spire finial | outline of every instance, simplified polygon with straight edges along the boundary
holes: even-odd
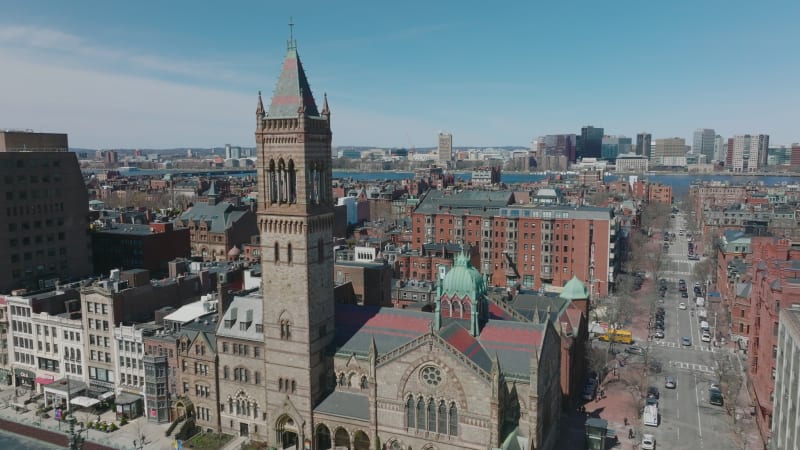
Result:
[[[261,117],[263,116],[265,112],[262,99],[261,93],[260,89],[258,92],[258,99],[257,110],[256,112],[257,116]]]
[[[327,97],[327,93],[324,93],[324,100],[322,109],[321,114],[324,115],[328,115],[330,114]]]
[[[292,17],[290,15],[289,23],[288,23],[290,30],[290,38],[287,46],[289,50],[294,49],[296,48],[296,44],[293,37],[293,28],[295,24],[293,21]]]

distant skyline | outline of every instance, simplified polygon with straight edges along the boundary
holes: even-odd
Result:
[[[539,135],[579,132],[584,124],[604,128],[607,134],[634,137],[643,130],[652,133],[653,139],[678,136],[691,143],[695,128],[713,128],[722,135],[767,133],[773,146],[800,141],[797,122],[800,91],[796,25],[800,2],[785,0],[762,2],[731,0],[644,2],[633,0],[494,4],[482,2],[405,2],[389,6],[372,2],[307,2],[233,1],[211,7],[185,0],[128,2],[0,1],[0,127],[69,133],[71,146],[89,148],[148,148],[254,146],[256,95],[260,89],[268,102],[280,71],[292,16],[298,49],[318,104],[328,92],[335,146],[435,147],[439,131],[453,133],[453,146],[526,146]]]

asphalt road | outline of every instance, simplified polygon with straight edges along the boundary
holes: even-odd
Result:
[[[644,427],[641,432],[655,435],[658,449],[722,449],[729,450],[735,448],[732,439],[732,425],[723,407],[709,404],[708,391],[710,383],[715,381],[715,360],[719,358],[730,358],[730,354],[701,341],[702,332],[697,318],[693,313],[694,303],[692,269],[695,261],[689,261],[687,252],[688,242],[686,236],[679,236],[679,230],[684,227],[684,218],[681,213],[669,222],[677,238],[670,244],[668,270],[666,274],[669,289],[662,305],[665,310],[665,339],[655,339],[648,343],[648,358],[660,362],[662,368],[660,373],[650,372],[648,384],[658,388],[661,396],[659,401],[660,423],[659,427]],[[681,298],[677,279],[685,279],[690,294],[688,299]],[[665,389],[663,380],[669,374],[677,380],[676,389]],[[691,346],[683,346],[680,339],[685,336],[691,339]],[[686,302],[687,310],[679,309],[679,302]],[[713,328],[713,317],[709,322]]]

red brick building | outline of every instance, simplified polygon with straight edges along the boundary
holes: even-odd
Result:
[[[668,185],[659,184],[648,184],[648,203],[661,203],[669,205],[672,203],[673,198],[672,187]]]
[[[92,250],[95,273],[106,273],[115,268],[128,269],[145,269],[154,273],[166,272],[168,261],[178,258],[189,257],[191,253],[189,228],[175,228],[173,223],[129,224],[112,224],[107,228],[95,230],[92,234]]]
[[[447,193],[431,190],[412,215],[413,247],[418,249],[425,243],[453,243],[478,247],[479,269],[490,285],[512,287],[518,284],[530,289],[561,287],[574,276],[590,286],[590,293],[605,296],[614,280],[616,265],[615,253],[616,221],[610,209],[593,207],[514,205],[513,193],[506,191],[470,191]]]
[[[752,393],[757,403],[756,418],[763,437],[768,437],[772,419],[773,395],[776,371],[778,324],[780,310],[800,303],[800,246],[794,245],[790,240],[770,237],[758,237],[752,239],[752,255],[750,299],[751,311],[750,343],[748,351],[748,373]]]

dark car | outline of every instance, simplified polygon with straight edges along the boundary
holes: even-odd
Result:
[[[665,337],[664,332],[665,331],[661,330],[657,329],[655,332],[654,337],[658,339],[662,339]]]
[[[652,397],[658,399],[660,396],[658,388],[654,386],[649,386],[647,390],[647,398]]]
[[[684,298],[688,298],[688,293],[686,291],[682,291],[684,292],[681,292],[681,297]]]
[[[641,347],[636,345],[632,345],[627,347],[626,347],[625,351],[626,353],[642,355],[644,354],[644,349]]]
[[[665,309],[663,307],[658,307],[656,308],[657,312],[663,312],[661,313],[665,312]]]

